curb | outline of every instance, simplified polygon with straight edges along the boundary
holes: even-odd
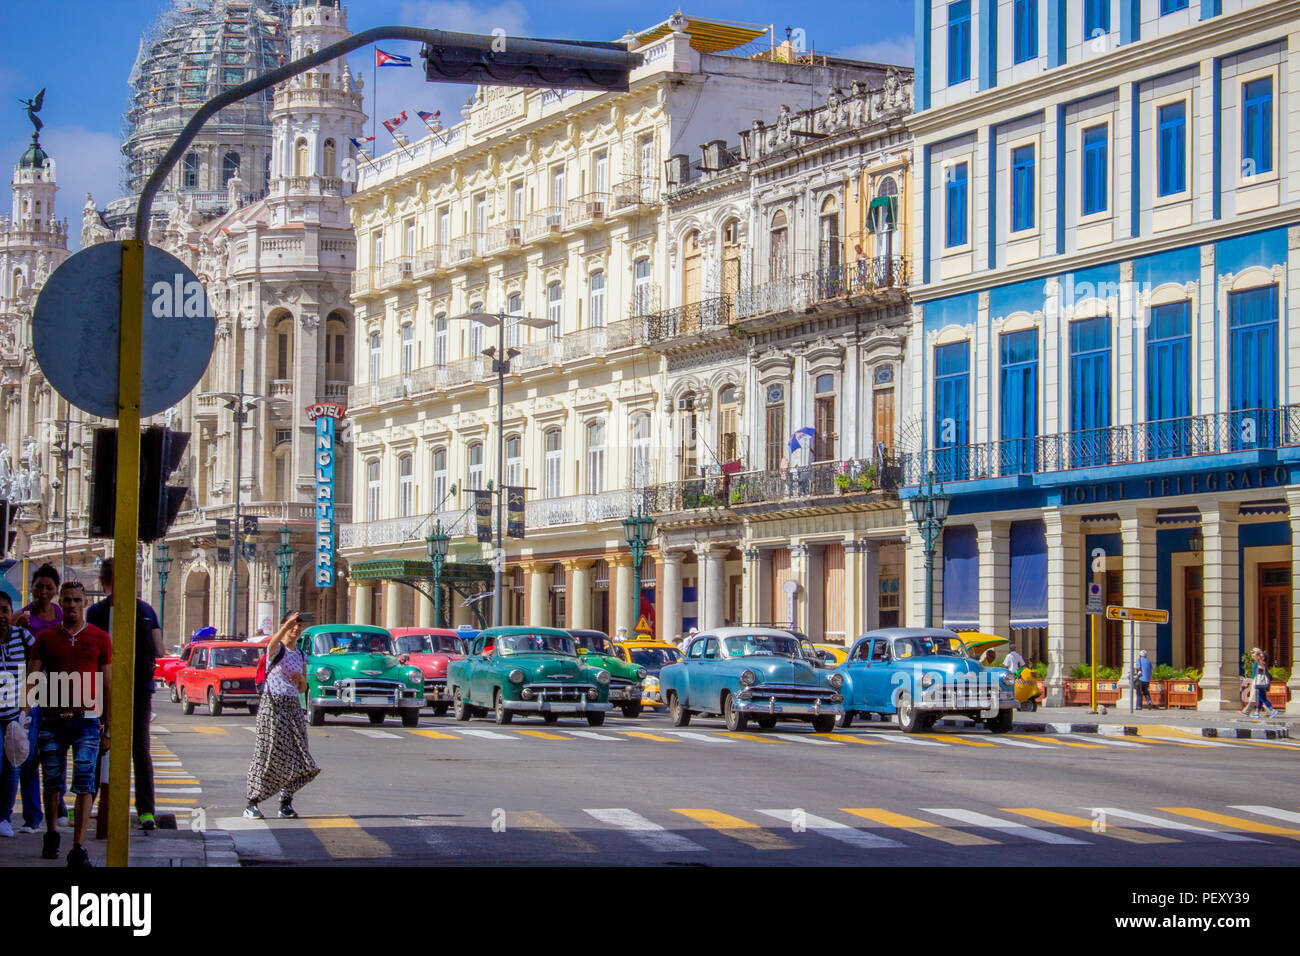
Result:
[[[241,864],[234,844],[233,835],[225,831],[210,831],[204,830],[202,833],[205,859],[205,865],[209,867],[239,867]]]
[[[1144,732],[1159,731],[1177,736],[1190,735],[1210,738],[1271,740],[1289,738],[1289,728],[1285,726],[1253,728],[1214,726],[1191,728],[1148,724],[1136,725],[1089,723],[1015,722],[1014,730],[1021,733],[1060,734],[1097,734],[1111,736],[1141,736]],[[969,719],[951,718],[938,721],[934,726],[954,728],[973,728],[980,725]]]

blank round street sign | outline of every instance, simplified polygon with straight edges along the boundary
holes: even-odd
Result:
[[[33,349],[40,368],[55,391],[75,407],[101,418],[116,419],[120,319],[122,242],[114,241],[88,247],[71,256],[50,276],[37,299],[32,321]],[[144,259],[143,348],[141,418],[160,413],[184,398],[198,383],[210,362],[215,340],[215,322],[202,284],[183,262],[163,250],[146,245]]]

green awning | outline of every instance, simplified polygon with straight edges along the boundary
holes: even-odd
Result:
[[[868,208],[867,223],[868,231],[873,233],[887,231],[896,228],[897,220],[896,211],[897,197],[889,196],[879,196],[871,201]]]
[[[350,568],[351,579],[355,581],[389,580],[405,583],[432,581],[433,571],[431,562],[424,560],[407,560],[385,559],[351,563]],[[448,585],[482,583],[491,585],[493,581],[493,569],[485,562],[456,562],[448,561],[443,565],[442,582]]]

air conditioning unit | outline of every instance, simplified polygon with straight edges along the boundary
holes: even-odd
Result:
[[[519,247],[522,243],[521,229],[517,227],[511,227],[507,229],[507,245],[510,247]]]
[[[399,272],[401,276],[409,278],[413,275],[413,263],[408,261],[399,263]]]
[[[592,201],[585,204],[585,216],[589,219],[602,219],[604,215],[604,201]]]

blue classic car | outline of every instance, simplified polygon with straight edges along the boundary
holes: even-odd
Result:
[[[895,715],[900,729],[908,733],[927,729],[945,714],[960,714],[983,722],[991,731],[1001,733],[1011,730],[1015,705],[1013,676],[1003,667],[984,667],[971,657],[957,633],[946,629],[890,628],[863,633],[855,642],[846,661],[835,670],[843,677],[842,691],[844,699],[841,726],[848,727],[856,714]]]
[[[764,627],[724,627],[700,633],[690,642],[685,659],[662,668],[659,677],[661,691],[675,727],[687,726],[693,714],[722,715],[729,731],[743,730],[752,717],[761,729],[771,729],[780,720],[811,721],[817,733],[832,732],[838,716],[842,713],[840,688],[845,678],[837,672],[821,669],[806,653],[797,637],[788,631]]]

